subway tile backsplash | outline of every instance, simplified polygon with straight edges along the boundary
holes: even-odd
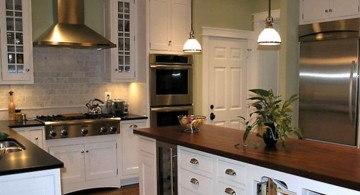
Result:
[[[0,120],[7,120],[8,94],[10,90],[14,91],[14,99],[16,107],[21,109],[31,117],[40,114],[62,113],[77,112],[82,112],[86,111],[85,103],[94,97],[104,100],[104,93],[108,91],[112,93],[112,98],[119,98],[127,100],[128,83],[111,83],[105,82],[103,71],[104,61],[104,51],[98,51],[94,49],[79,49],[65,48],[43,47],[34,47],[33,51],[34,71],[34,84],[28,85],[0,85]]]

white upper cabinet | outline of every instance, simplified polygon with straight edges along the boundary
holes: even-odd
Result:
[[[191,0],[149,0],[149,14],[150,22],[149,26],[150,42],[149,44],[151,52],[175,52],[182,53],[182,49],[183,45],[188,38],[190,30],[191,24]]]
[[[136,18],[135,17],[136,5],[134,0],[107,0],[106,3],[106,37],[116,44],[116,48],[106,49],[106,61],[105,74],[106,80],[113,82],[119,81],[130,82],[136,80],[136,63],[135,59],[136,54],[135,39],[135,22]]]
[[[31,14],[31,0],[0,0],[0,44],[1,48],[0,57],[1,58],[0,65],[1,67],[0,84],[34,84],[33,75],[32,41]]]
[[[349,0],[343,1],[345,0],[300,0],[300,24],[305,24],[319,22],[323,22],[342,19],[354,18],[359,17],[359,0]]]

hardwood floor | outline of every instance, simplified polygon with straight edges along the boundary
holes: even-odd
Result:
[[[66,195],[139,195],[139,188],[138,184],[134,185],[124,186],[123,187],[119,189],[110,188],[96,189],[86,190],[70,193]]]

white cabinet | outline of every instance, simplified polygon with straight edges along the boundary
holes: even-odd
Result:
[[[11,128],[14,130],[41,148],[44,149],[44,131],[45,131],[43,126],[38,126],[34,127],[29,127],[15,128]]]
[[[121,133],[120,132],[121,138],[122,168],[121,172],[122,176],[122,179],[133,178],[137,178],[138,176],[139,170],[138,153],[137,155],[138,149],[138,136],[133,133],[133,129],[136,128],[141,128],[146,126],[146,120],[132,120],[128,121],[121,121],[120,125]]]
[[[107,0],[106,3],[106,37],[116,44],[116,48],[111,48],[106,51],[106,62],[105,73],[106,79],[112,82],[121,81],[135,81],[136,79],[137,66],[136,59],[136,43],[135,39],[136,23],[136,5],[134,0]]]
[[[140,136],[139,137],[139,148],[138,152],[139,158],[139,185],[140,195],[157,195],[157,177],[156,156],[156,141],[153,139]]]
[[[177,52],[182,53],[182,49],[183,45],[188,38],[191,26],[191,0],[149,0],[149,16],[150,22],[149,26],[150,40],[150,48],[151,52]]]
[[[345,0],[347,1],[339,0],[300,0],[300,24],[312,23],[317,22],[322,22],[341,19],[354,18],[359,17],[359,0]]]
[[[33,69],[32,46],[31,9],[31,1],[27,0],[0,0],[0,52],[1,50],[0,60],[1,71],[0,78],[0,84],[31,84],[34,82],[33,77]]]
[[[23,194],[30,195],[61,195],[60,174],[60,169],[49,169],[51,170],[38,171],[23,173],[7,175],[0,177],[0,195],[25,195]]]
[[[118,162],[117,135],[105,135],[103,136],[93,136],[97,138],[90,137],[86,138],[71,138],[60,140],[51,140],[47,141],[48,148],[48,152],[64,163],[64,167],[61,171],[62,177],[62,181],[64,193],[66,193],[83,189],[99,187],[120,187],[120,179],[118,176]]]

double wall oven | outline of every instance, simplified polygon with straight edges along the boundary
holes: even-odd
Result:
[[[158,54],[150,54],[150,127],[157,127],[175,125],[179,124],[177,117],[178,115],[193,114],[193,69],[192,65],[193,59],[191,55],[180,55]]]

